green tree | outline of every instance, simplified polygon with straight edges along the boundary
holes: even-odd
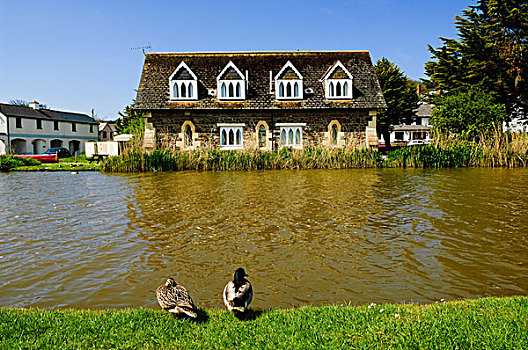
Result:
[[[144,120],[143,115],[132,108],[133,103],[126,106],[123,112],[118,113],[120,117],[117,120],[115,124],[116,134],[130,134],[139,135],[144,132]]]
[[[390,133],[392,125],[395,125],[410,121],[414,114],[413,110],[417,109],[417,105],[419,97],[416,92],[416,87],[404,74],[401,69],[384,57],[376,63],[374,67],[387,105],[387,109],[378,111],[377,126],[377,131],[378,135],[383,135],[386,145],[390,147]]]
[[[495,103],[492,94],[476,91],[470,91],[468,92],[460,92],[444,95],[440,95],[433,100],[435,106],[430,121],[436,131],[443,135],[455,134],[463,139],[474,140],[481,134],[488,135],[496,128],[500,127],[506,116],[504,105]]]
[[[440,38],[443,44],[436,49],[429,45],[432,60],[425,65],[426,74],[429,78],[426,82],[432,88],[450,92],[465,92],[477,89],[492,95],[495,102],[504,104],[508,114],[516,113],[521,106],[525,111],[528,104],[528,61],[527,57],[528,33],[528,3],[524,0],[478,0],[476,5],[464,10],[462,16],[455,16],[455,25],[458,30],[458,40],[445,38]]]

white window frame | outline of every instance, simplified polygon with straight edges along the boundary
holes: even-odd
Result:
[[[243,149],[244,139],[243,134],[243,130],[246,124],[242,123],[220,123],[216,125],[219,127],[220,135],[220,150],[232,150]],[[229,142],[229,133],[233,131],[233,143]],[[239,133],[240,137],[238,144],[237,142],[237,133]],[[223,134],[225,132],[226,137],[224,139]]]
[[[299,71],[295,67],[289,60],[276,75],[274,80],[275,82],[275,99],[278,101],[292,101],[303,100],[304,87],[303,84],[303,78]],[[289,67],[295,72],[299,79],[280,79],[281,74]],[[291,94],[289,97],[287,94],[287,84],[291,82]],[[298,96],[295,96],[295,87],[296,82],[298,85]],[[282,97],[280,92],[283,91]],[[281,89],[281,85],[283,86]]]
[[[303,149],[303,128],[306,127],[306,123],[276,123],[276,125],[279,129],[279,148],[286,147],[292,147],[298,149]],[[289,133],[291,130],[293,134],[292,141],[294,142],[290,142]],[[297,131],[299,132],[300,142],[296,142]],[[284,131],[285,133],[285,141],[283,144],[283,140],[282,136]]]
[[[334,65],[329,68],[326,73],[320,81],[324,83],[325,98],[328,100],[350,100],[353,98],[352,89],[353,77],[343,64],[338,60]],[[341,67],[348,77],[348,79],[333,79],[329,77],[337,67]],[[336,94],[337,84],[340,84],[341,88],[341,94],[339,95]],[[348,93],[344,94],[344,86],[347,82],[347,92]],[[331,86],[332,83],[333,89]]]
[[[248,82],[240,70],[236,66],[231,60],[224,68],[221,72],[217,77],[217,97],[218,101],[242,101],[246,99],[246,90]],[[229,68],[233,68],[237,73],[241,79],[236,79],[228,80],[220,79]],[[229,87],[231,83],[233,87],[233,96],[229,96]],[[223,95],[222,85],[225,84],[226,95]],[[240,87],[240,91],[239,96],[237,96],[237,83]]]
[[[194,101],[198,100],[198,81],[197,77],[184,61],[182,61],[175,70],[174,70],[169,79],[170,99],[172,101]],[[182,67],[189,72],[193,79],[191,80],[184,80],[172,79],[175,75]],[[182,97],[181,90],[183,84],[185,92],[186,97]],[[191,90],[192,92],[191,96],[188,95]],[[177,88],[177,93],[174,87],[176,86]]]

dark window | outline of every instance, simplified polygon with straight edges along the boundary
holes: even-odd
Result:
[[[266,145],[266,130],[264,125],[261,125],[259,128],[258,135],[259,143],[259,147],[265,147]]]
[[[105,131],[102,132],[103,136],[102,134],[103,139],[106,139],[107,137],[107,132]]]
[[[93,133],[93,125],[90,125],[90,133]]]
[[[395,139],[398,140],[403,140],[404,133],[402,132],[395,132]]]
[[[338,132],[337,125],[335,124],[332,125],[331,133],[331,137],[332,145],[337,145]]]
[[[54,130],[59,130],[59,122],[58,121],[54,121]]]
[[[38,119],[36,119],[36,129],[42,129],[42,120]]]
[[[72,123],[72,132],[76,132],[77,131],[76,124],[77,123]]]
[[[192,147],[193,145],[193,133],[191,127],[187,125],[185,130],[184,135],[185,140],[184,142],[185,148]]]
[[[18,117],[16,117],[16,128],[22,128],[22,118]]]

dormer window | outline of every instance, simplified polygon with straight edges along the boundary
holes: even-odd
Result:
[[[183,60],[170,77],[169,81],[170,87],[170,99],[177,101],[193,101],[198,100],[198,81],[197,77],[187,65]]]
[[[222,101],[237,100],[245,100],[246,96],[247,80],[247,76],[245,77],[239,69],[235,65],[231,60],[224,68],[218,76],[217,78],[218,100]]]
[[[321,80],[324,84],[325,92],[325,98],[329,100],[348,100],[352,99],[352,77],[350,73],[344,66],[340,61],[337,61],[326,73]]]
[[[277,100],[303,100],[303,77],[290,61],[288,61],[279,72],[275,77],[275,95]]]

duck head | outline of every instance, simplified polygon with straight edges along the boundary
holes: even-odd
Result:
[[[165,285],[168,287],[175,286],[176,284],[175,280],[171,277],[167,279]]]
[[[243,268],[239,268],[235,271],[234,276],[234,280],[233,278],[234,283],[238,283],[242,281],[245,278],[243,277],[250,276],[246,274],[244,269]]]

